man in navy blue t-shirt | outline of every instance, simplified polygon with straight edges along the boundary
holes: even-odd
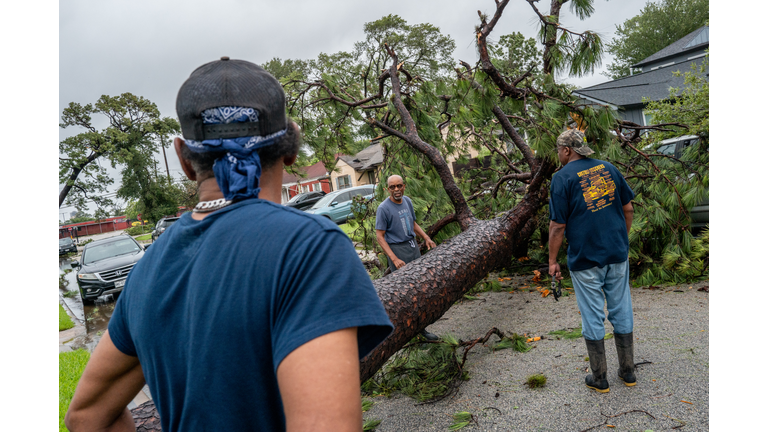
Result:
[[[196,69],[178,91],[177,110],[184,138],[175,138],[174,145],[186,176],[197,181],[200,203],[165,232],[130,272],[106,331],[85,369],[65,419],[69,430],[134,430],[134,422],[126,406],[147,382],[164,431],[222,430],[231,431],[260,430],[360,431],[362,424],[358,362],[389,334],[393,327],[349,238],[333,222],[280,205],[283,166],[294,163],[300,145],[298,126],[286,118],[283,88],[276,79],[253,63],[223,57]]]
[[[600,393],[609,392],[604,344],[605,329],[604,324],[605,316],[604,307],[607,303],[608,319],[613,326],[619,362],[618,376],[628,386],[635,386],[633,351],[633,315],[629,288],[628,235],[633,219],[632,201],[634,194],[619,171],[611,163],[586,157],[595,152],[587,146],[585,135],[577,129],[564,131],[557,139],[557,151],[559,160],[563,166],[552,178],[550,192],[549,274],[558,279],[562,279],[557,258],[564,236],[568,241],[568,264],[582,318],[582,331],[587,347],[592,373],[585,378],[586,385]]]

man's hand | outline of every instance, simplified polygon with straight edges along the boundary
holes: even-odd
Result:
[[[435,242],[430,239],[432,238],[427,238],[425,241],[428,250],[430,250],[436,246]]]
[[[558,281],[563,279],[560,268],[559,263],[549,264],[549,275],[556,279]]]
[[[392,260],[394,265],[395,265],[396,269],[400,269],[402,267],[406,265],[406,263],[400,259],[396,257],[395,256]]]

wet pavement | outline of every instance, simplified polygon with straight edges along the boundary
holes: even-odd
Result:
[[[79,254],[75,256],[59,258],[59,274],[62,279],[59,284],[59,301],[75,322],[74,328],[59,332],[59,352],[82,349],[92,352],[106,330],[119,294],[109,295],[103,299],[99,299],[92,305],[83,305],[79,292],[76,280],[76,269],[72,267],[71,262],[82,258]],[[146,384],[127,407],[131,409],[151,399],[149,388]],[[122,234],[118,233],[106,233],[98,236],[99,239]],[[83,247],[79,247],[80,252]]]

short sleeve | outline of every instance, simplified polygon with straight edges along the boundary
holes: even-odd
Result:
[[[368,275],[349,238],[342,232],[334,229],[320,231],[306,241],[291,248],[283,265],[278,287],[279,291],[272,307],[272,329],[273,363],[276,371],[279,364],[293,350],[315,338],[344,328],[357,327],[359,357],[363,358],[388,336],[393,327]]]
[[[383,203],[378,206],[376,214],[375,230],[386,230],[388,226],[387,216],[388,214],[385,209]]]
[[[108,324],[108,331],[112,342],[118,350],[127,355],[136,357],[137,353],[136,348],[131,337],[127,321],[127,304],[129,300],[129,293],[124,290],[118,298]],[[130,272],[126,284],[127,286],[131,276]]]
[[[569,212],[568,209],[569,202],[567,198],[567,191],[566,191],[560,176],[556,175],[552,179],[550,189],[549,208],[550,220],[562,224],[566,224]]]

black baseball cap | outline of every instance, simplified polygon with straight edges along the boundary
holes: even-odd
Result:
[[[266,136],[286,129],[285,94],[278,80],[258,65],[244,60],[232,60],[225,56],[220,59],[198,67],[182,85],[177,95],[176,108],[184,138],[198,141],[220,138],[232,138],[250,136]],[[253,108],[258,112],[259,122],[237,123],[222,125],[203,125],[202,112],[209,108],[232,106]]]

